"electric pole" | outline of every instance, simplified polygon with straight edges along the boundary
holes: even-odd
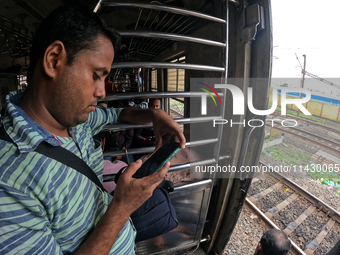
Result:
[[[304,88],[305,75],[306,69],[306,56],[305,54],[303,55],[304,59],[304,66],[302,70],[302,78],[300,86],[302,88]],[[302,98],[302,93],[300,93],[300,98]]]

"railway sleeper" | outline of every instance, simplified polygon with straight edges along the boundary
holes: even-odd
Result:
[[[265,214],[268,218],[272,218],[274,214],[275,213],[285,208],[286,207],[295,200],[298,196],[298,194],[294,193],[292,195],[287,198],[282,202],[268,210]]]
[[[314,253],[314,252],[324,239],[332,228],[334,226],[335,222],[333,219],[329,219],[329,221],[323,227],[321,231],[314,240],[307,244],[304,252],[308,255],[310,255]]]
[[[296,220],[288,224],[288,225],[283,231],[288,235],[296,229],[307,217],[315,211],[316,207],[312,205],[304,211]]]
[[[283,185],[281,182],[278,182],[267,189],[262,191],[263,192],[258,193],[254,195],[249,198],[250,200],[250,201],[254,202],[260,198],[261,198],[267,195],[273,191],[278,189],[279,188]]]

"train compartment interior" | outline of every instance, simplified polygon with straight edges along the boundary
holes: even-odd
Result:
[[[264,116],[257,116],[246,108],[244,114],[233,115],[233,94],[225,88],[219,90],[222,99],[217,118],[245,124],[235,125],[220,125],[211,133],[201,133],[198,140],[191,132],[212,124],[212,118],[193,114],[193,107],[200,108],[201,92],[192,92],[190,85],[192,79],[213,79],[218,82],[231,84],[239,88],[247,98],[248,88],[252,88],[254,109],[267,109],[271,71],[272,47],[271,9],[269,0],[218,0],[196,1],[190,0],[128,1],[96,1],[86,0],[86,5],[102,16],[107,23],[121,34],[122,40],[120,51],[116,54],[109,77],[112,84],[104,101],[160,98],[162,108],[170,114],[173,101],[181,105],[182,112],[174,119],[180,124],[187,139],[187,151],[169,169],[174,179],[177,172],[181,179],[176,179],[175,189],[171,194],[171,199],[177,213],[179,225],[176,229],[159,237],[137,243],[138,254],[170,254],[200,246],[206,251],[221,254],[230,237],[242,208],[252,178],[251,174],[234,172],[220,175],[212,174],[207,178],[189,178],[188,173],[190,166],[201,166],[214,165],[235,167],[257,165],[264,137],[264,127],[254,127],[246,123],[256,118],[265,121]],[[0,45],[1,49],[0,98],[3,107],[4,97],[8,92],[26,84],[29,48],[36,25],[54,9],[67,1],[6,1],[0,2]],[[146,147],[106,152],[106,156],[132,155],[151,153],[155,147]],[[117,131],[128,128],[147,127],[138,125],[117,124],[106,127],[104,131]],[[206,153],[188,153],[203,148]]]

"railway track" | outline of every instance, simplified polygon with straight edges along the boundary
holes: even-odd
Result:
[[[327,242],[336,245],[330,241],[332,236],[336,236],[340,240],[340,207],[337,211],[290,180],[277,173],[273,172],[267,175],[268,179],[263,177],[259,179],[254,178],[251,186],[259,186],[258,191],[255,192],[256,188],[248,193],[245,205],[253,214],[258,216],[269,228],[275,228],[282,229],[289,237],[292,241],[292,246],[290,252],[291,255],[304,254],[308,255],[317,254],[326,254],[325,250],[329,251],[332,247],[323,244]],[[274,128],[310,141],[335,152],[340,154],[340,143],[294,127],[278,127],[275,124]],[[300,122],[302,121],[310,124],[317,125],[330,131],[340,134],[339,130],[318,123],[313,121],[292,115],[288,117]],[[177,112],[171,109],[171,115],[176,118],[182,118],[183,116]],[[274,116],[280,118],[282,116]]]
[[[340,124],[340,122],[338,121],[323,117],[319,116],[315,116],[316,118],[321,119],[328,122],[338,124]],[[287,113],[289,114],[286,114],[286,116],[293,117],[301,118],[302,120],[306,120],[306,118],[301,117],[291,114]],[[309,120],[310,122],[315,123],[322,125],[324,124],[321,124],[313,120]],[[280,112],[279,111],[275,111],[274,113],[280,115]],[[296,112],[298,111],[294,110],[292,110]],[[291,110],[293,109],[288,109]]]
[[[295,127],[285,127],[279,126],[274,124],[273,127],[272,126],[272,124],[266,124],[267,127],[272,127],[272,128],[280,130],[286,133],[288,133],[301,138],[309,141],[320,146],[332,151],[336,153],[340,153],[340,142],[323,137],[320,136],[306,131]]]
[[[273,124],[274,127],[272,127],[272,124],[267,123],[266,126],[274,128],[301,138],[309,141],[320,146],[336,153],[340,153],[340,141],[338,141],[326,138],[298,128],[296,127],[284,127]],[[303,121],[310,124],[313,123],[313,125],[317,125],[321,127],[331,131],[339,135],[340,137],[340,130],[333,128],[327,126],[304,118],[292,115],[288,118],[298,121]],[[169,109],[171,110],[171,115],[175,118],[183,118],[183,115],[173,109]],[[274,116],[281,119],[282,121],[282,117],[277,113],[275,113]]]
[[[316,121],[305,118],[290,114],[288,114],[284,116],[281,115],[280,112],[276,111],[272,114],[271,114],[272,116],[280,118],[286,117],[286,119],[293,119],[300,122],[307,123],[307,124],[317,126],[329,131],[334,132],[338,134],[340,134],[340,129],[335,128],[327,125],[316,122]],[[338,122],[330,120],[331,121],[338,124],[340,127],[340,122]]]
[[[268,227],[282,229],[289,237],[293,243],[290,254],[326,254],[321,251],[323,242],[328,242],[327,238],[333,234],[337,234],[340,239],[340,218],[339,207],[338,211],[331,207],[296,184],[278,173],[272,172],[265,176],[271,178],[254,178],[246,200],[246,205],[251,211],[262,219]],[[333,247],[328,247],[329,251]]]
[[[170,108],[170,115],[174,118],[182,118],[185,116],[183,114],[179,112],[174,109]]]

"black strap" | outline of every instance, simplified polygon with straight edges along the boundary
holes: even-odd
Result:
[[[87,177],[99,187],[100,187],[102,191],[106,191],[96,175],[90,167],[81,159],[71,152],[65,149],[60,146],[53,146],[44,141],[42,141],[35,150],[37,152],[48,157],[56,160],[76,170]],[[13,143],[12,139],[8,135],[3,126],[0,126],[0,139]]]

